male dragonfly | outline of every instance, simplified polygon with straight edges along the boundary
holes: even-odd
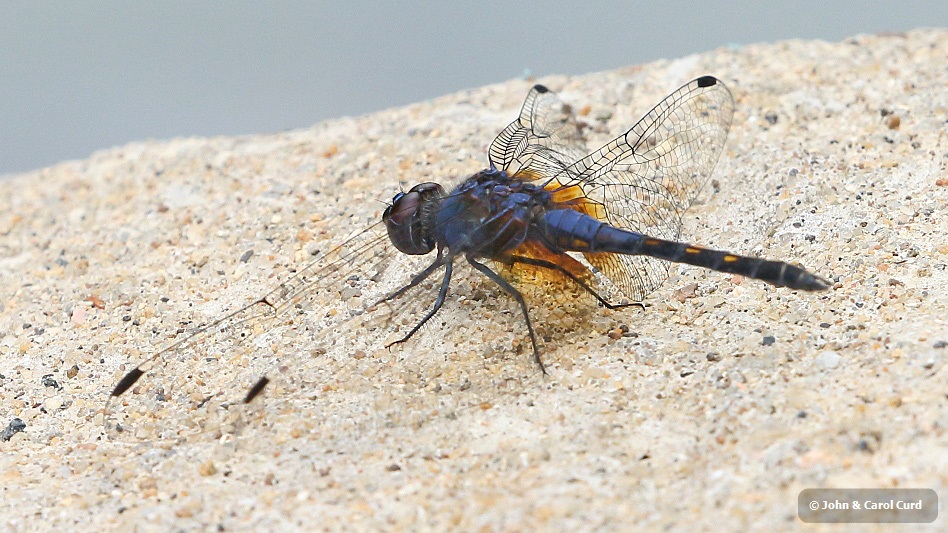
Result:
[[[733,115],[733,98],[723,83],[712,76],[702,76],[682,86],[655,106],[629,130],[590,154],[583,148],[582,133],[569,109],[544,85],[535,85],[529,92],[518,117],[493,140],[488,153],[489,166],[449,190],[428,181],[396,195],[382,215],[383,234],[377,223],[309,265],[259,299],[200,328],[143,361],[120,380],[110,395],[114,398],[126,392],[143,374],[171,355],[197,341],[210,330],[271,321],[287,312],[308,294],[339,290],[352,273],[389,262],[394,250],[411,255],[436,254],[428,266],[378,303],[396,300],[441,270],[440,289],[429,311],[403,337],[389,345],[407,341],[441,309],[449,290],[456,261],[463,260],[510,295],[519,304],[537,366],[545,373],[529,309],[513,279],[551,279],[580,288],[610,309],[638,304],[667,279],[669,260],[760,280],[775,286],[807,291],[828,290],[830,282],[790,263],[749,257],[678,242],[683,216],[707,181],[723,149]],[[263,376],[249,390],[244,400],[249,402],[264,389],[269,380]],[[607,300],[605,288],[628,299],[621,303]]]

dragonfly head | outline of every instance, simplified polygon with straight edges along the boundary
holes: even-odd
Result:
[[[432,227],[435,213],[440,200],[444,195],[444,190],[438,183],[426,182],[414,186],[407,193],[403,192],[398,193],[393,199],[392,205],[388,206],[383,214],[383,220],[386,226],[390,240],[399,251],[411,255],[423,255],[432,251],[436,244],[436,240]]]

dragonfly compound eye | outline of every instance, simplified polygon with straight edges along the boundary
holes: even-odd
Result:
[[[408,193],[399,193],[394,197],[392,205],[387,208],[383,214],[383,220],[386,226],[390,240],[399,251],[411,255],[423,255],[429,253],[434,247],[436,242],[435,237],[431,229],[432,218],[443,195],[443,189],[439,184],[427,182],[414,186]]]

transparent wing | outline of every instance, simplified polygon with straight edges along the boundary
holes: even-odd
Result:
[[[599,149],[574,162],[547,185],[547,189],[559,189],[563,192],[578,187],[593,206],[582,209],[613,226],[669,240],[678,240],[684,211],[691,205],[709,177],[723,149],[733,114],[733,99],[725,85],[714,77],[704,76],[688,83],[665,98],[625,133]],[[639,301],[664,282],[668,274],[668,263],[647,257],[612,254],[586,254],[587,259],[598,268],[629,298]],[[566,196],[578,196],[575,191]]]
[[[537,84],[529,91],[518,118],[512,122],[497,136],[490,146],[488,155],[490,164],[497,169],[506,171],[512,177],[526,180],[547,179],[562,172],[578,159],[587,154],[581,131],[569,106],[562,103],[556,95],[544,86]]]
[[[333,312],[315,318],[317,330],[322,331],[361,313],[366,304],[370,304],[393,287],[400,286],[410,270],[391,244],[382,223],[378,222],[356,234],[298,271],[264,295],[193,330],[143,360],[117,383],[106,406],[106,425],[110,425],[110,403],[129,389],[142,377],[153,371],[159,371],[169,390],[185,400],[225,395],[225,401],[235,399],[234,394],[222,393],[221,388],[247,389],[248,381],[234,382],[220,378],[229,368],[235,366],[232,362],[264,346],[277,347],[269,337],[281,337],[280,331],[302,311],[316,303],[321,308],[356,306],[348,312]],[[181,361],[202,361],[200,369],[190,367],[180,368]],[[166,401],[164,392],[159,392],[158,407]],[[163,386],[149,383],[148,389],[165,390]],[[425,294],[417,294],[420,304],[426,301]],[[428,257],[420,256],[416,262],[431,261]],[[212,348],[219,343],[229,347],[222,349]],[[287,335],[287,342],[294,342],[293,335]],[[275,355],[288,350],[273,349]]]

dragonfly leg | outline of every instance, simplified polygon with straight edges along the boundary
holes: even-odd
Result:
[[[620,304],[614,304],[605,299],[587,284],[560,265],[552,262],[541,259],[518,256],[509,256],[514,263],[520,263],[543,268],[554,270],[563,274],[593,296],[605,307],[609,309],[619,309],[632,306],[637,306],[645,310],[645,305],[641,302],[636,302]]]
[[[453,267],[453,261],[448,261],[443,263],[445,264],[445,272],[439,293],[433,307],[419,323],[406,335],[400,339],[386,345],[386,348],[390,348],[391,346],[405,342],[411,337],[430,319],[439,311],[444,302],[450,283]],[[426,271],[430,269],[433,270],[430,266]],[[430,271],[425,276],[430,275]]]
[[[438,256],[434,262],[416,275],[412,279],[408,284],[389,294],[371,306],[373,307],[382,303],[391,301],[399,297],[428,278],[434,271],[446,262],[440,250],[439,251]]]
[[[548,374],[539,355],[536,338],[525,301],[521,293],[502,277],[485,265],[476,261],[472,256],[468,255],[466,257],[471,265],[490,279],[496,283],[516,300],[520,305],[526,323],[534,353],[535,360],[544,374]]]

